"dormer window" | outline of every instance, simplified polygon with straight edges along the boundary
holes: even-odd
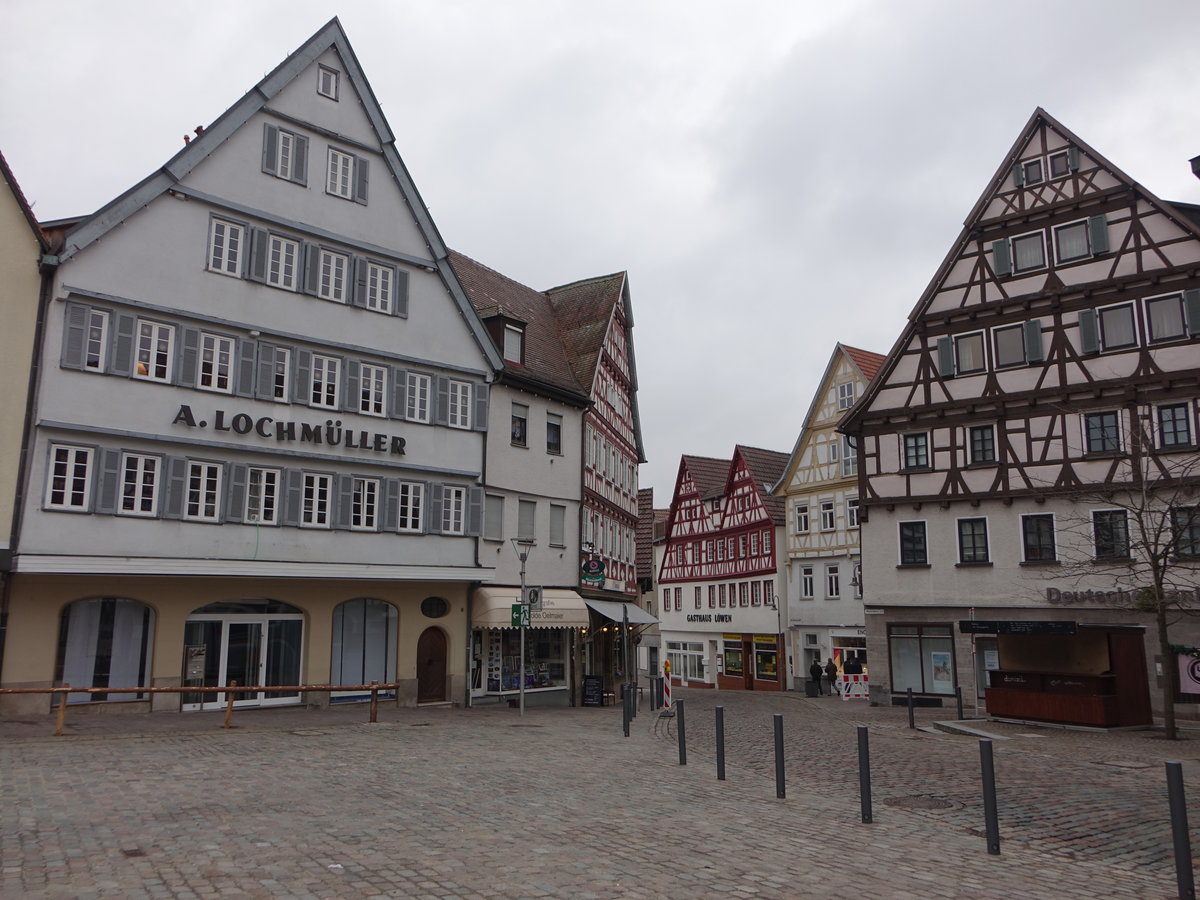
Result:
[[[524,352],[524,329],[514,325],[506,324],[504,329],[503,342],[503,356],[506,361],[519,364],[523,364]]]
[[[325,97],[337,101],[338,97],[339,71],[326,66],[320,65],[318,69],[318,81],[317,90],[318,94]]]

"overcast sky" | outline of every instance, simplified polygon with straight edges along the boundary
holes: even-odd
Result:
[[[1200,203],[1200,186],[1186,160],[1200,154],[1200,2],[1073,1],[800,2],[430,0],[426,2],[175,2],[3,0],[6,42],[0,57],[0,147],[41,220],[90,213],[163,164],[195,126],[210,123],[334,15],[338,15],[396,135],[397,144],[447,244],[537,289],[626,269],[631,280],[642,427],[649,461],[640,474],[661,507],[669,502],[681,453],[728,457],[736,443],[790,451],[835,341],[886,353],[992,173],[1038,104],[1161,198]]]

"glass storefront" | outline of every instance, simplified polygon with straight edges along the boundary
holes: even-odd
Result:
[[[667,641],[667,655],[671,665],[671,676],[684,680],[704,681],[704,644],[699,642],[689,642]]]
[[[891,691],[904,694],[910,687],[915,693],[932,694],[953,694],[955,682],[952,627],[948,625],[890,625],[888,631],[891,668]]]
[[[776,635],[754,635],[755,675],[757,680],[778,681],[778,647]]]
[[[383,601],[364,598],[344,602],[335,608],[333,615],[330,684],[366,685],[372,682],[391,683],[395,681],[395,668],[397,633],[397,615],[395,607]],[[369,697],[369,693],[350,691],[335,691],[331,693],[331,700],[340,701]],[[379,697],[394,697],[394,691],[381,691]]]
[[[521,674],[520,653],[521,634],[518,629],[493,629],[475,633],[475,656],[481,662],[476,671],[474,687],[478,689],[482,685],[486,693],[495,694],[519,691]],[[525,637],[525,689],[566,689],[569,685],[570,628],[528,628]]]
[[[148,685],[151,639],[155,619],[152,610],[139,602],[118,598],[96,598],[74,602],[64,609],[60,623],[56,685],[68,684],[74,687],[140,687]],[[71,693],[67,696],[69,703],[145,699],[146,693]]]
[[[740,635],[725,635],[723,639],[724,667],[724,675],[732,677],[744,677],[744,656],[742,643]]]

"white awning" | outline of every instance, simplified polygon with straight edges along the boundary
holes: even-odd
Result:
[[[544,588],[542,592],[542,610],[531,610],[530,628],[585,628],[589,626],[589,614],[583,598],[576,592],[571,590]],[[476,590],[473,603],[472,626],[478,628],[511,628],[511,607],[520,601],[520,587],[482,587]]]
[[[603,616],[615,622],[621,623],[627,620],[631,624],[658,624],[658,620],[639,606],[632,603],[613,601],[604,601],[584,598],[584,603]]]

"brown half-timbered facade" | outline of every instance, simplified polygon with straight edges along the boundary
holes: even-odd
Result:
[[[907,691],[946,700],[960,687],[968,703],[984,703],[987,685],[1006,669],[1062,671],[1062,647],[1047,634],[1006,651],[1006,622],[1044,633],[1053,621],[1071,621],[1079,631],[1146,627],[1144,682],[1172,676],[1175,659],[1162,659],[1149,617],[1130,609],[1141,582],[1130,539],[1138,491],[1149,497],[1148,506],[1180,502],[1179,488],[1196,479],[1197,407],[1200,389],[1200,206],[1160,201],[1041,109],[1036,110],[968,217],[868,393],[839,426],[858,441],[864,588],[873,698]],[[1195,592],[1200,581],[1188,553],[1173,567],[1174,589]],[[1186,618],[1173,631],[1180,644],[1195,645],[1200,634]],[[1077,674],[1110,678],[1098,650]]]
[[[779,560],[785,515],[783,500],[769,493],[787,465],[787,454],[738,445],[731,460],[684,455],[681,460],[674,494],[668,515],[662,563],[659,576],[661,632],[674,681],[691,685],[750,690],[785,690],[789,685],[780,603],[784,590]]]

